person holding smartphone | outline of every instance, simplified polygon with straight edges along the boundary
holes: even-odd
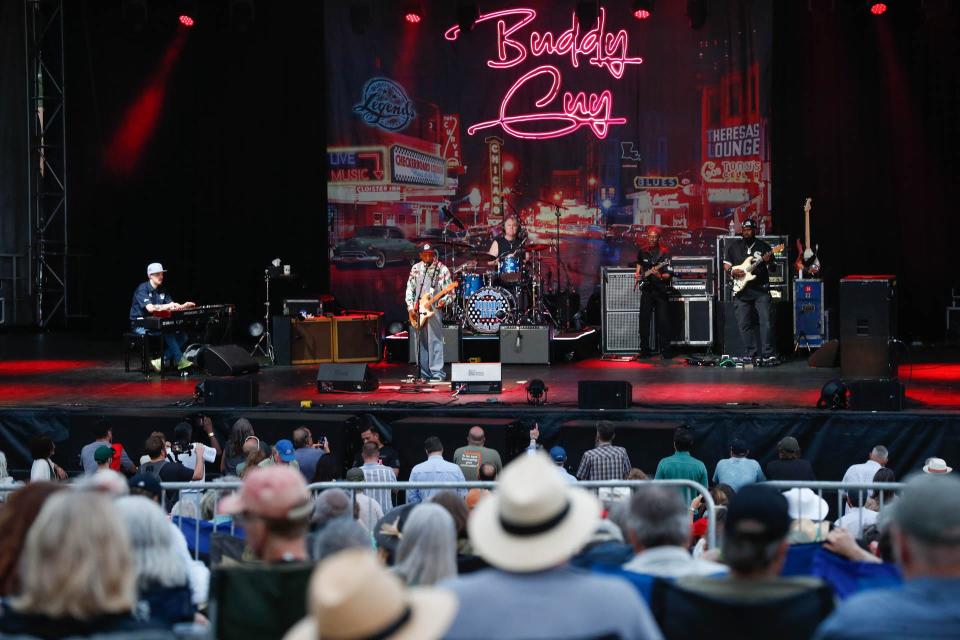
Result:
[[[326,454],[330,453],[329,443],[326,437],[322,437],[320,442],[314,442],[312,433],[308,427],[302,426],[294,430],[293,435],[294,452],[300,471],[309,483],[313,479],[318,461]]]

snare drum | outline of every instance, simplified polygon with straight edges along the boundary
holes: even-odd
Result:
[[[516,306],[512,294],[504,289],[495,287],[484,287],[471,296],[466,300],[464,317],[467,324],[478,333],[485,333],[492,334],[498,332],[502,324],[508,324],[513,320],[514,312]]]
[[[460,289],[464,298],[468,298],[469,297],[484,287],[484,279],[482,274],[474,272],[467,272],[462,274],[462,281]]]
[[[501,258],[499,265],[499,276],[501,281],[508,283],[515,283],[519,281],[521,276],[520,271],[520,258],[516,255],[510,255]]]

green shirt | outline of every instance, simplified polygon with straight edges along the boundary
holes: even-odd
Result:
[[[709,486],[707,473],[705,465],[697,459],[692,457],[689,452],[676,452],[671,456],[662,459],[658,464],[654,479],[677,480],[689,480],[699,483],[706,488]],[[683,493],[688,504],[698,494],[692,489],[684,488]]]
[[[471,481],[477,480],[479,467],[484,464],[492,464],[496,469],[498,476],[502,469],[502,463],[499,453],[495,450],[484,446],[468,445],[457,449],[454,453],[453,462],[461,467],[466,480]]]

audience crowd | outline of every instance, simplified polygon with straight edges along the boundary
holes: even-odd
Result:
[[[690,485],[647,483],[592,489],[579,486],[582,481],[647,479],[616,439],[616,425],[599,421],[594,443],[569,469],[567,446],[543,447],[539,426],[534,425],[526,452],[511,462],[488,443],[483,427],[470,427],[464,445],[447,455],[440,437],[427,437],[418,461],[403,471],[412,483],[497,482],[496,489],[364,487],[370,483],[395,483],[401,476],[401,458],[382,422],[365,417],[358,440],[341,452],[303,425],[271,445],[258,436],[249,419],[237,419],[221,448],[210,418],[200,416],[176,425],[170,434],[152,433],[133,458],[106,423],[100,423],[76,461],[82,475],[72,479],[54,460],[54,440],[40,435],[29,444],[33,462],[26,485],[13,481],[0,451],[0,638],[286,638],[290,640],[388,638],[612,639],[733,637],[748,638],[960,638],[960,621],[951,605],[960,593],[960,481],[943,458],[929,458],[902,488],[853,489],[831,494],[807,488],[776,489],[765,482],[817,480],[795,437],[778,441],[777,458],[762,466],[741,436],[729,440],[729,455],[711,469],[696,457],[696,430],[682,426],[673,433],[673,453],[657,463],[654,480],[690,481],[708,489],[709,500]],[[877,443],[842,475],[847,484],[896,483],[887,447]],[[337,483],[312,491],[310,482]],[[707,541],[710,527],[716,530],[716,544]],[[161,484],[184,482],[176,491]]]

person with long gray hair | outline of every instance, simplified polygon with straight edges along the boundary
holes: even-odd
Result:
[[[356,548],[363,548],[372,550],[373,546],[371,533],[357,521],[346,517],[338,517],[328,522],[321,531],[317,534],[312,547],[312,559],[317,562],[321,562],[326,558],[345,549]]]
[[[137,616],[171,626],[176,623],[193,621],[195,612],[191,599],[189,580],[189,568],[174,544],[173,534],[163,511],[156,503],[143,496],[127,496],[115,500],[115,509],[125,524],[130,537],[138,593]]]
[[[457,574],[456,556],[457,552],[456,531],[453,519],[449,512],[440,505],[431,503],[422,503],[413,508],[403,528],[403,534],[397,552],[397,557],[394,569],[406,582],[410,586],[430,586],[449,578],[455,578]]]

